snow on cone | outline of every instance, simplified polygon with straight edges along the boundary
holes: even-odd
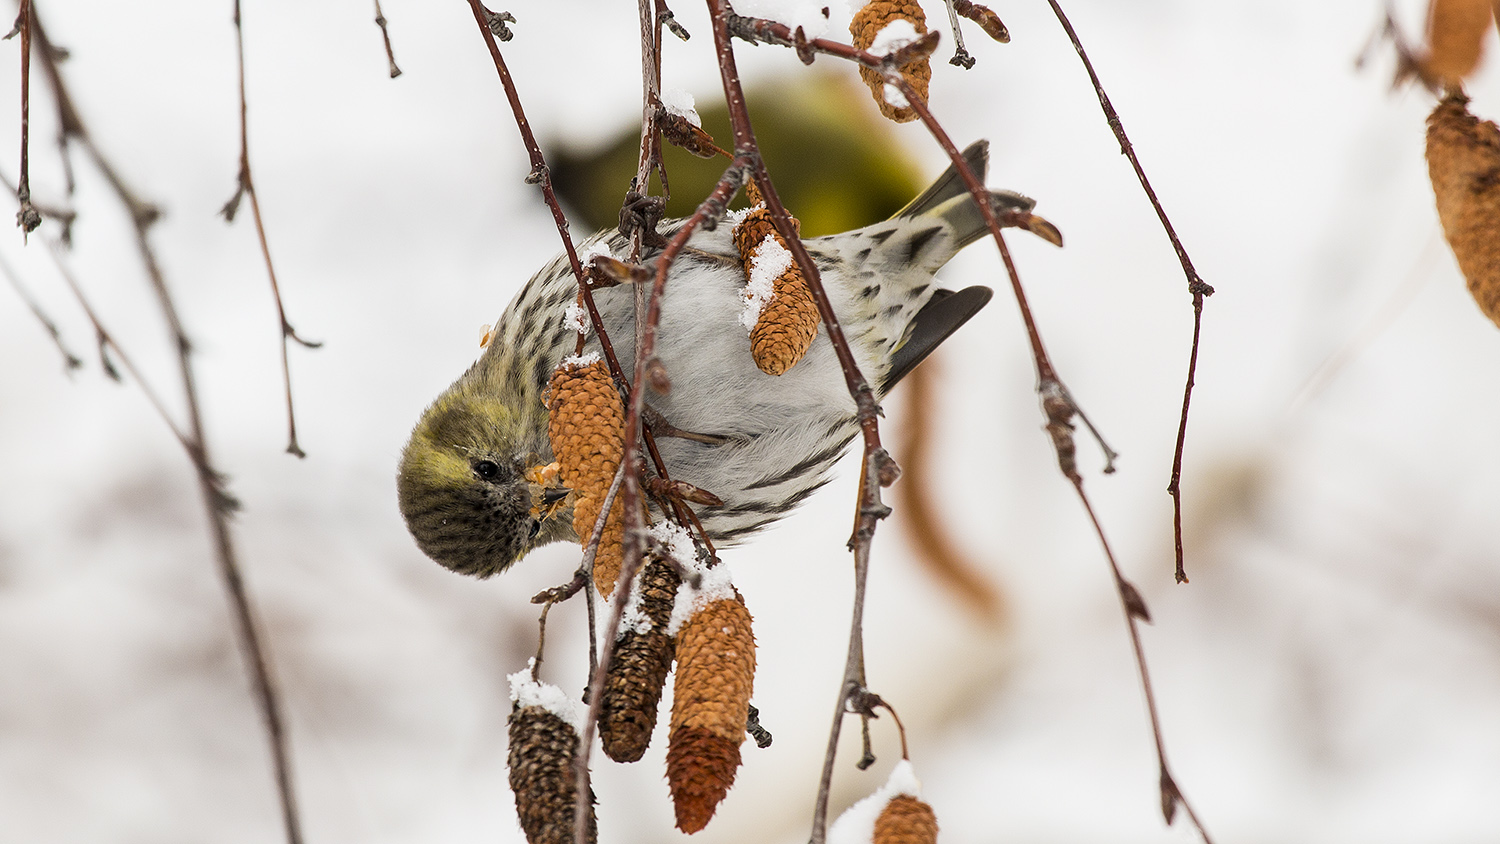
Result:
[[[733,783],[740,761],[740,745],[744,741],[755,667],[755,647],[750,615],[722,565],[704,572],[699,589],[684,588],[679,591],[670,629],[676,629],[677,664],[667,760],[667,774],[679,830],[691,834],[704,828]]]
[[[601,508],[624,454],[624,405],[605,363],[595,355],[568,357],[555,371],[548,390],[549,435],[552,451],[560,466],[561,483],[576,491],[572,526],[586,548]],[[601,595],[611,595],[622,564],[622,501],[618,495],[605,523],[594,564],[594,581]]]
[[[747,278],[745,293],[746,309],[742,319],[750,330],[751,351],[758,368],[771,375],[782,375],[805,356],[817,332],[820,316],[800,267],[795,263],[784,239],[775,230],[771,216],[754,184],[750,183],[745,187],[752,207],[735,226],[733,235]]]
[[[514,707],[509,719],[509,783],[514,794],[520,823],[529,844],[571,844],[574,840],[574,812],[577,792],[573,763],[579,741],[577,710],[558,687],[533,681],[528,670],[510,676]],[[589,794],[588,842],[597,841],[596,820],[593,809],[594,795]]]
[[[1433,0],[1430,11],[1428,36],[1429,52],[1425,62],[1426,71],[1434,80],[1445,86],[1456,86],[1475,69],[1481,56],[1484,38],[1490,26],[1493,14],[1491,6],[1492,0]]]
[[[936,818],[930,806],[920,799],[920,784],[909,761],[903,759],[893,769],[886,783],[877,791],[849,807],[828,830],[828,844],[936,844],[938,829]]]
[[[653,553],[642,571],[638,588],[631,601],[637,602],[634,615],[627,608],[626,625],[618,638],[602,694],[599,727],[604,753],[615,762],[632,762],[640,760],[649,744],[656,722],[661,695],[674,658],[675,642],[667,630],[680,580],[672,563]]]
[[[1481,121],[1467,111],[1468,98],[1454,92],[1444,99],[1428,118],[1427,149],[1429,172],[1443,229],[1473,296],[1482,311],[1500,326],[1500,131],[1492,121]]]
[[[892,49],[927,33],[925,14],[916,0],[873,0],[861,8],[851,20],[850,30],[855,48],[881,54],[889,53]],[[917,114],[897,88],[888,85],[879,71],[860,65],[860,72],[882,113],[894,122],[909,122],[917,118]],[[927,100],[931,75],[930,59],[923,57],[904,66],[900,72],[923,103]]]

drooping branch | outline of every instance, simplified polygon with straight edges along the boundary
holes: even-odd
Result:
[[[234,0],[233,15],[236,36],[240,127],[240,151],[236,191],[220,211],[228,222],[232,222],[242,198],[248,195],[254,223],[278,317],[281,340],[281,360],[285,401],[287,410],[288,438],[287,453],[303,459],[307,456],[298,443],[289,364],[288,343],[295,342],[306,348],[317,348],[322,345],[320,341],[311,341],[300,337],[287,318],[275,269],[271,257],[267,235],[252,176],[248,148],[248,118],[243,31],[241,21],[240,0]]]
[[[159,212],[129,188],[86,130],[56,64],[58,53],[50,44],[33,7],[28,16],[40,59],[59,113],[64,138],[79,141],[126,210],[134,233],[137,252],[170,332],[170,341],[176,353],[179,381],[188,417],[185,428],[173,423],[162,402],[149,390],[145,390],[187,453],[195,471],[212,538],[217,566],[226,590],[237,642],[246,662],[255,699],[266,730],[287,844],[300,844],[302,837],[292,778],[291,762],[280,699],[239,565],[228,518],[237,503],[224,489],[224,477],[211,462],[191,358],[191,346],[148,233]],[[91,313],[101,347],[110,346],[121,352]],[[145,388],[127,356],[120,358]]]
[[[1180,481],[1190,405],[1196,373],[1204,298],[1214,293],[1214,288],[1205,282],[1198,273],[1150,183],[1117,113],[1107,95],[1073,27],[1056,0],[1047,0],[1083,63],[1107,121],[1119,144],[1122,152],[1129,161],[1178,258],[1186,277],[1194,311],[1193,332],[1187,374],[1168,491],[1173,501],[1174,520],[1175,578],[1178,583],[1187,583],[1182,538],[1182,514]]]

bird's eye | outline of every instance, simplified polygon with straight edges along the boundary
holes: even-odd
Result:
[[[540,520],[533,520],[529,533],[528,539],[535,539],[541,529],[542,524]]]
[[[495,479],[500,473],[500,468],[498,464],[493,461],[487,460],[481,460],[474,464],[474,470],[480,478],[487,481]]]

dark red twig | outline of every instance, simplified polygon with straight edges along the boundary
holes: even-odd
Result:
[[[1168,491],[1173,501],[1174,520],[1175,578],[1178,583],[1187,583],[1182,538],[1182,516],[1180,482],[1189,411],[1197,364],[1204,298],[1213,294],[1214,288],[1205,282],[1197,272],[1148,179],[1118,116],[1103,87],[1073,27],[1056,0],[1047,0],[1085,67],[1107,121],[1137,177],[1176,253],[1186,277],[1194,314],[1194,327],[1183,400]]]
[[[17,214],[17,223],[27,235],[41,224],[41,215],[32,203],[29,182],[29,85],[32,39],[32,19],[31,0],[21,0],[19,16],[17,23],[21,36],[20,78],[21,84],[20,159],[17,196],[21,206]]]
[[[281,358],[288,427],[288,443],[286,452],[304,459],[306,455],[298,443],[290,377],[288,345],[292,340],[306,348],[318,348],[323,344],[319,341],[309,341],[299,336],[287,318],[268,244],[268,240],[253,181],[248,151],[248,119],[243,36],[240,0],[234,0],[233,15],[237,45],[240,118],[240,152],[236,191],[220,211],[226,220],[232,223],[242,197],[248,196],[255,226],[277,312],[281,336]]]
[[[833,720],[814,815],[811,841],[820,844],[826,833],[827,803],[839,734],[849,697],[864,690],[866,683],[862,633],[865,585],[868,575],[870,549],[878,522],[891,512],[880,499],[880,488],[896,482],[900,468],[881,445],[878,422],[879,409],[873,391],[860,371],[821,282],[821,276],[797,234],[760,157],[729,39],[735,24],[746,24],[758,37],[798,49],[800,54],[810,49],[879,64],[880,59],[848,46],[787,32],[786,27],[734,16],[722,0],[708,0],[723,88],[733,129],[736,154],[747,162],[776,227],[803,274],[839,362],[855,406],[864,444],[861,479],[854,528],[849,543],[855,566],[854,603],[844,677]]]
[[[934,137],[947,152],[981,209],[998,245],[1019,304],[1028,335],[1032,342],[1039,377],[1038,390],[1061,470],[1071,483],[1087,513],[1108,561],[1127,620],[1158,757],[1163,813],[1168,824],[1172,823],[1177,805],[1181,805],[1206,844],[1212,844],[1208,833],[1169,773],[1159,717],[1138,630],[1138,621],[1150,621],[1146,606],[1137,589],[1124,578],[1084,488],[1082,475],[1077,471],[1071,419],[1081,412],[1047,358],[1020,284],[1020,280],[996,220],[987,202],[979,198],[988,195],[949,137],[899,73],[889,71],[886,80],[900,89]],[[1113,454],[1105,445],[1106,454]]]
[[[249,671],[252,687],[267,733],[287,841],[291,844],[300,844],[302,837],[293,786],[290,756],[279,697],[255,620],[251,601],[241,575],[227,518],[237,504],[225,490],[223,475],[214,468],[210,459],[191,359],[190,344],[149,237],[149,228],[159,214],[155,206],[140,199],[123,181],[116,170],[93,141],[79,117],[56,64],[57,51],[52,48],[33,9],[31,23],[48,80],[58,108],[65,138],[77,139],[82,144],[127,211],[134,232],[137,251],[168,327],[177,356],[180,383],[188,416],[186,431],[174,424],[153,391],[145,391],[185,449],[194,466],[213,541],[216,562],[228,596],[236,637]],[[91,314],[101,345],[119,349]],[[121,352],[121,358],[144,388],[145,384]]]
[[[374,0],[375,12],[375,22],[380,28],[388,64],[390,78],[399,77],[402,73],[396,62],[388,29],[388,24],[381,7],[380,0]]]

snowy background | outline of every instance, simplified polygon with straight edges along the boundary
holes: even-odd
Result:
[[[1474,308],[1439,231],[1422,154],[1425,92],[1389,92],[1390,50],[1361,72],[1353,62],[1380,18],[1375,1],[1072,0],[1067,7],[1183,240],[1211,284],[1185,477],[1191,585],[1172,583],[1168,474],[1192,321],[1183,277],[1047,4],[992,2],[1014,37],[1000,46],[969,30],[974,71],[935,64],[931,107],[957,140],[992,139],[991,184],[1026,191],[1069,238],[1064,251],[1023,236],[1011,240],[1047,343],[1064,379],[1123,456],[1114,477],[1080,441],[1089,489],[1123,564],[1155,613],[1145,638],[1176,778],[1219,842],[1475,842],[1500,834],[1500,578],[1494,525],[1500,508],[1500,332]],[[251,158],[291,322],[326,348],[291,353],[304,462],[286,456],[275,313],[248,215],[231,227],[214,215],[233,190],[239,137],[230,2],[131,3],[40,4],[85,122],[128,181],[167,212],[152,234],[193,340],[212,453],[244,505],[234,534],[284,691],[309,842],[520,842],[505,778],[506,680],[535,646],[534,592],[567,579],[577,550],[554,546],[488,583],[457,577],[423,558],[395,511],[394,464],[416,414],[477,355],[480,331],[558,244],[466,3],[385,0],[402,77],[391,81],[369,2],[247,2]],[[46,258],[41,235],[0,234],[0,249],[89,365],[73,377],[17,296],[0,294],[0,842],[265,842],[280,835],[267,754],[235,646],[189,462],[136,387],[101,375],[88,326]],[[1097,545],[1042,432],[1015,305],[999,294],[941,360],[946,517],[1007,596],[1005,624],[979,625],[918,567],[897,522],[878,533],[869,614],[869,678],[909,725],[914,764],[949,842],[1191,841],[1189,830],[1161,823],[1150,737],[1119,610]],[[757,620],[760,664],[755,701],[776,744],[753,750],[703,842],[803,842],[846,642],[852,471],[763,540],[725,555]],[[539,135],[587,147],[639,116],[635,3],[514,2],[517,38],[503,47]],[[98,173],[78,155],[76,249],[67,257],[104,319],[180,413],[168,344],[121,218]],[[675,841],[659,742],[641,764],[597,766],[602,841]],[[680,0],[674,9],[695,38],[667,44],[666,83],[710,101],[719,90],[703,8]],[[34,65],[32,180],[38,200],[61,200],[54,120]],[[858,774],[850,744],[838,770],[835,812],[881,784],[900,753],[888,719],[874,725],[880,764]],[[547,679],[582,686],[582,608],[554,611]],[[15,178],[18,43],[0,44],[0,162]],[[740,48],[748,81],[793,85],[805,71],[790,50]],[[948,286],[1001,282],[998,258],[981,244],[947,268]],[[943,168],[941,154],[916,123],[892,130],[928,175]],[[1484,70],[1471,86],[1476,113],[1500,117],[1500,77]],[[1407,31],[1417,31],[1422,9],[1403,3]]]

